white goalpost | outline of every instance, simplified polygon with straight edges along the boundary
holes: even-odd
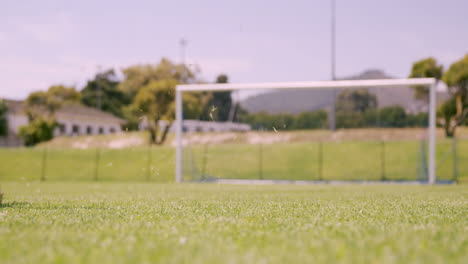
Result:
[[[384,79],[362,80],[315,81],[307,82],[289,82],[255,83],[246,83],[206,84],[189,84],[177,85],[176,90],[176,102],[175,139],[176,156],[175,159],[175,180],[179,183],[184,181],[183,174],[184,155],[183,140],[183,115],[183,94],[189,92],[201,92],[206,91],[210,92],[229,91],[250,91],[267,89],[272,90],[281,90],[286,91],[291,89],[295,90],[302,89],[338,89],[343,90],[351,88],[370,88],[413,87],[420,86],[429,88],[429,97],[427,135],[427,142],[428,146],[427,157],[427,184],[436,184],[436,81],[434,78],[415,78],[413,79]]]

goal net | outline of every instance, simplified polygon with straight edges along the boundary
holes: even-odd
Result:
[[[230,84],[198,84],[178,85],[176,89],[176,121],[174,125],[176,153],[176,182],[204,181],[249,183],[286,182],[304,182],[366,181],[435,183],[439,171],[436,167],[436,152],[451,146],[436,144],[436,81],[431,78],[414,79],[387,79],[276,83]],[[204,109],[196,117],[185,99],[188,94],[205,98]],[[445,178],[438,175],[438,181]],[[417,90],[420,96],[415,96]]]

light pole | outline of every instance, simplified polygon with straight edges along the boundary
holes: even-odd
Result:
[[[332,80],[335,80],[336,79],[335,70],[335,25],[336,21],[335,16],[335,0],[331,0],[331,76]]]
[[[331,78],[332,80],[336,80],[335,68],[335,0],[331,0]],[[329,122],[329,129],[333,131],[337,130],[336,129],[336,100],[337,92],[336,88],[332,88],[332,97],[330,109]]]
[[[187,76],[185,60],[185,49],[187,45],[187,40],[183,38],[181,38],[179,44],[180,44],[181,60],[182,65],[183,69],[182,70],[182,78],[183,82],[187,82]]]
[[[175,173],[176,177],[176,182],[179,183],[183,181],[182,174],[182,157],[183,153],[182,144],[182,136],[183,130],[182,132],[183,122],[183,113],[182,92],[177,90],[176,91],[175,99],[176,107],[176,118],[175,122],[176,136],[176,169]],[[183,69],[181,78],[183,82],[186,76],[185,57],[185,48],[188,42],[183,38],[179,41],[181,52],[181,61]]]

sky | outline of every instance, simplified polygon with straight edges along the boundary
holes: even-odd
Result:
[[[80,89],[99,71],[110,68],[120,69],[133,65],[147,63],[156,64],[163,56],[175,62],[181,62],[180,38],[187,39],[185,55],[187,64],[196,65],[201,69],[200,77],[207,81],[213,81],[218,74],[226,73],[232,82],[258,82],[327,80],[331,78],[330,50],[330,6],[331,0],[191,0],[155,0],[151,1],[85,0],[76,1],[62,0],[0,0],[0,98],[23,99],[32,91],[47,89],[50,85],[59,84],[72,85]],[[447,67],[468,52],[468,0],[336,0],[336,72],[338,77],[353,75],[368,69],[380,69],[395,77],[407,77],[414,61],[430,56],[434,57]]]

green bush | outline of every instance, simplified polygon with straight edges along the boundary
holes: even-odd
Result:
[[[337,128],[355,128],[378,127],[393,127],[397,128],[404,127],[426,127],[428,123],[428,114],[424,112],[415,114],[406,113],[405,109],[400,106],[389,106],[378,109],[370,108],[364,111],[358,111],[337,109],[336,116],[336,124]],[[326,128],[328,123],[327,112],[323,110],[317,111],[305,112],[294,115],[290,114],[269,114],[264,112],[244,114],[240,119],[240,121],[251,125],[254,130],[271,130],[275,129],[288,130],[313,129],[319,129]]]
[[[4,101],[0,99],[0,136],[6,136],[8,132],[8,127],[6,115],[7,111],[7,107],[5,102]]]
[[[325,111],[317,111],[313,112],[304,112],[296,115],[281,113],[283,114],[269,114],[264,112],[247,114],[242,116],[239,121],[242,122],[247,123],[251,125],[253,129],[258,130],[273,130],[278,129],[284,130],[307,129],[316,129],[325,127],[327,122],[327,115]]]
[[[380,127],[404,127],[407,125],[406,118],[407,120],[407,115],[405,111],[402,107],[398,106],[389,106],[391,107],[387,107],[380,109],[379,113],[380,121]]]
[[[424,127],[428,126],[428,113],[419,113],[417,114],[408,114],[407,117],[407,127]]]
[[[327,123],[327,114],[325,111],[321,110],[320,111],[310,112],[305,112],[298,114],[295,118],[294,125],[294,129],[318,129],[326,127]]]
[[[20,127],[19,133],[20,137],[22,137],[24,141],[26,146],[32,146],[44,141],[47,141],[53,138],[53,134],[54,130],[57,126],[57,122],[54,120],[42,118],[38,118],[30,122],[28,125]]]
[[[366,126],[364,117],[364,113],[358,112],[337,112],[336,117],[336,127],[339,128],[357,128],[364,127]]]
[[[371,109],[364,112],[337,112],[337,128],[353,128],[376,127],[394,127],[398,128],[405,127],[425,127],[428,123],[428,114],[423,112],[422,113],[412,114],[407,113],[403,107],[399,106],[391,106],[378,109]]]

